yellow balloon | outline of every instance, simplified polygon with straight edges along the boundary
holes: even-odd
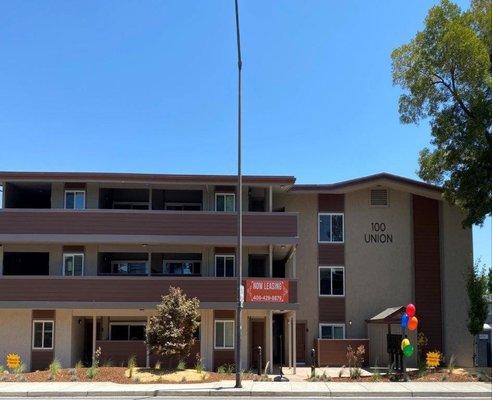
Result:
[[[403,350],[406,346],[410,345],[410,343],[409,339],[406,338],[402,340],[401,345],[401,349]]]

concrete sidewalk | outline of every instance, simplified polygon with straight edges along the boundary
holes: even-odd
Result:
[[[63,397],[128,396],[146,396],[150,397],[161,396],[264,396],[355,397],[485,397],[490,398],[492,394],[492,384],[477,382],[458,383],[448,382],[411,382],[405,383],[381,382],[377,383],[307,382],[260,382],[244,381],[242,389],[234,389],[234,381],[223,381],[219,382],[198,384],[129,384],[73,382],[12,383],[0,382],[0,397]]]

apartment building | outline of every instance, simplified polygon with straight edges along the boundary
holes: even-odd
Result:
[[[161,298],[174,285],[200,300],[201,324],[189,362],[200,356],[208,370],[234,362],[234,317],[236,302],[236,180],[235,176],[96,173],[0,172],[3,194],[0,216],[0,361],[10,352],[18,353],[30,370],[45,368],[54,357],[67,367],[80,360],[89,363],[96,348],[101,348],[102,358],[116,365],[124,363],[134,353],[140,366],[153,365],[158,359],[145,345],[145,325]],[[456,356],[459,365],[471,364],[472,339],[466,328],[466,298],[464,272],[472,263],[472,231],[462,228],[460,212],[443,201],[438,187],[388,174],[381,174],[328,185],[301,185],[292,176],[245,176],[243,191],[243,272],[246,295],[242,317],[242,368],[257,366],[258,346],[262,346],[264,362],[294,367],[311,361],[313,348],[315,361],[324,365],[342,365],[347,345],[365,345],[369,363],[383,365],[387,362],[386,337],[389,328],[397,334],[401,306],[414,301],[420,321],[419,330],[429,338],[429,347]],[[159,360],[165,365],[176,360]]]

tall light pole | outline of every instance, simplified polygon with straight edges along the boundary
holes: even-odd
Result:
[[[237,284],[237,305],[235,319],[236,319],[235,346],[236,381],[235,388],[242,388],[241,379],[241,317],[244,298],[244,291],[242,283],[242,183],[241,154],[241,96],[242,92],[241,81],[242,62],[241,58],[240,37],[238,0],[235,0],[236,35],[237,47],[238,83],[238,124],[237,128],[238,142],[238,154],[237,199],[236,203],[237,221]]]

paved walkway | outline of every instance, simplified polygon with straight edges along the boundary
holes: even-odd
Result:
[[[300,397],[304,396],[315,397],[423,397],[485,397],[490,398],[492,394],[492,384],[477,382],[460,383],[444,382],[435,383],[425,382],[392,383],[386,382],[372,383],[312,382],[260,382],[244,381],[242,389],[234,389],[234,381],[223,381],[214,383],[192,384],[126,384],[74,382],[11,383],[0,383],[0,397],[64,397],[129,396],[201,396],[219,396],[223,397],[234,396],[293,396]]]

